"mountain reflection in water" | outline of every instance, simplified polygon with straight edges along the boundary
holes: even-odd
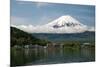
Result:
[[[62,48],[58,46],[58,47],[41,48],[25,49],[26,48],[21,49],[17,49],[13,48],[11,50],[11,59],[12,63],[11,61],[11,66],[27,65],[32,65],[45,64],[62,63],[77,62],[84,62],[95,61],[95,49],[94,47],[88,48],[83,48],[83,47],[79,49],[75,48],[64,47]]]

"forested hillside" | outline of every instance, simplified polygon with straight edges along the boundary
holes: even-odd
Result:
[[[21,46],[28,45],[33,44],[31,45],[37,44],[43,46],[45,46],[48,42],[44,40],[41,40],[28,33],[25,32],[14,27],[10,27],[11,29],[11,47],[15,45],[20,45]]]

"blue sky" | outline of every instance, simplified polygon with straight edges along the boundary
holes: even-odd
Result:
[[[32,2],[25,2],[21,1],[11,0],[11,24],[18,25],[31,25],[29,24],[34,25],[39,25],[46,24],[56,19],[61,16],[66,15],[70,15],[80,21],[80,22],[89,26],[93,26],[94,28],[95,24],[95,6],[83,5],[79,5],[63,4],[59,4],[55,3],[57,4],[52,3],[48,3]]]

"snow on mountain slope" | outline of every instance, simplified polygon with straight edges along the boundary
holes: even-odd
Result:
[[[71,24],[71,23],[74,24],[79,24],[81,23],[69,15],[65,15],[67,16],[62,16],[52,22],[48,23],[47,25],[51,26],[54,25],[63,26],[68,23]]]
[[[78,21],[69,15],[65,15],[67,16],[62,16],[55,20],[47,24],[46,24],[42,26],[46,28],[44,29],[46,29],[52,33],[78,33],[86,31],[87,27],[86,25],[82,24]]]
[[[62,16],[53,21],[48,23],[49,24],[35,26],[29,25],[30,26],[26,26],[20,25],[22,26],[15,26],[18,28],[27,32],[32,33],[81,33],[87,31],[88,31],[88,27],[85,25],[81,23],[77,20],[69,15],[65,15],[67,16]]]

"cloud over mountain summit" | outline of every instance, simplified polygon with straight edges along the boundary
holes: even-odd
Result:
[[[58,18],[53,21],[48,23],[48,24],[34,26],[32,25],[26,25],[28,26],[24,25],[18,25],[16,26],[17,25],[12,25],[12,26],[20,29],[26,32],[33,33],[79,33],[87,31],[94,31],[94,27],[88,27],[88,26],[81,23],[77,20],[71,16],[69,15],[64,15],[66,16],[62,16]]]

